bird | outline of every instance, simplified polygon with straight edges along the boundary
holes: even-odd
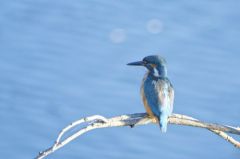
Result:
[[[158,123],[160,127],[161,132],[165,133],[167,131],[168,117],[172,114],[173,110],[174,96],[174,89],[172,84],[167,75],[167,67],[166,60],[162,57],[158,55],[151,55],[143,58],[143,60],[135,62],[128,63],[127,65],[134,66],[143,66],[148,69],[147,70],[147,71],[143,78],[140,91],[143,103],[146,111],[148,115],[153,121]]]

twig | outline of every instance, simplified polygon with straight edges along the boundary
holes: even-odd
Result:
[[[212,129],[208,128],[207,129],[209,130],[221,137],[235,146],[235,147],[240,148],[240,142],[239,142],[232,137],[228,135],[226,135],[228,134],[222,131]],[[180,118],[185,119],[195,120],[198,121],[198,120],[191,117],[189,117],[185,115],[178,115],[174,114]],[[240,131],[240,129],[238,128],[229,127],[231,128],[236,129],[234,130]],[[226,126],[228,127],[230,126]]]
[[[81,135],[91,130],[101,128],[111,127],[132,126],[130,127],[141,125],[145,125],[150,123],[154,123],[156,121],[154,121],[148,117],[146,113],[137,113],[135,114],[123,115],[107,119],[105,117],[97,115],[92,116],[84,118],[83,118],[72,123],[63,129],[62,129],[57,138],[54,145],[51,147],[39,153],[39,155],[35,158],[37,159],[41,159],[45,157],[67,144]],[[198,120],[188,116],[179,114],[174,114],[168,118],[168,123],[173,124],[189,126],[204,128],[205,128],[216,134],[235,146],[236,148],[240,148],[240,142],[236,140],[227,134],[228,133],[239,135],[240,135],[240,128],[217,124],[202,122]],[[63,135],[71,129],[81,124],[85,123],[89,122],[87,126],[82,128],[75,133],[64,139],[62,139]]]
[[[98,115],[94,115],[94,116],[84,118],[71,123],[71,124],[66,127],[60,131],[60,132],[56,141],[55,142],[54,147],[59,143],[61,138],[64,134],[66,132],[74,127],[76,127],[76,126],[81,124],[85,122],[90,122],[96,120],[96,121],[100,121],[107,122],[107,119],[103,117]]]

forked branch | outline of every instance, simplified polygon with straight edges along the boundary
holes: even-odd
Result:
[[[100,128],[115,127],[130,126],[130,127],[149,124],[150,123],[154,123],[154,121],[148,117],[146,113],[138,113],[134,114],[131,114],[118,116],[110,118],[106,118],[102,116],[96,115],[84,118],[83,118],[72,123],[63,129],[62,129],[57,138],[53,146],[39,153],[36,159],[41,159],[47,156],[60,148],[64,146],[81,135],[91,130]],[[190,126],[196,127],[203,128],[207,129],[221,137],[236,147],[240,149],[240,142],[236,140],[232,137],[227,134],[228,133],[233,134],[240,135],[240,129],[239,127],[235,127],[218,124],[209,123],[203,122],[188,116],[179,114],[174,114],[168,118],[168,123],[171,124]],[[83,124],[87,125],[81,128],[75,133],[63,139],[63,135],[71,129]]]

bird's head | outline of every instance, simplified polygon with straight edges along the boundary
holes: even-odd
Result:
[[[164,58],[160,56],[156,55],[152,55],[150,56],[144,57],[142,61],[132,62],[127,64],[127,65],[136,66],[142,66],[146,67],[153,76],[158,77],[163,77],[167,76],[167,73],[166,62]]]

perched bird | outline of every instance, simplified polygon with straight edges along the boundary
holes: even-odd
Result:
[[[142,66],[146,67],[148,71],[147,72],[144,77],[141,86],[141,94],[144,106],[146,110],[149,117],[156,121],[159,125],[162,132],[166,132],[167,130],[168,116],[170,116],[173,110],[174,94],[174,90],[172,85],[170,81],[167,77],[167,71],[166,62],[164,58],[157,55],[154,55],[145,57],[142,61],[128,63],[128,65],[138,66]]]

